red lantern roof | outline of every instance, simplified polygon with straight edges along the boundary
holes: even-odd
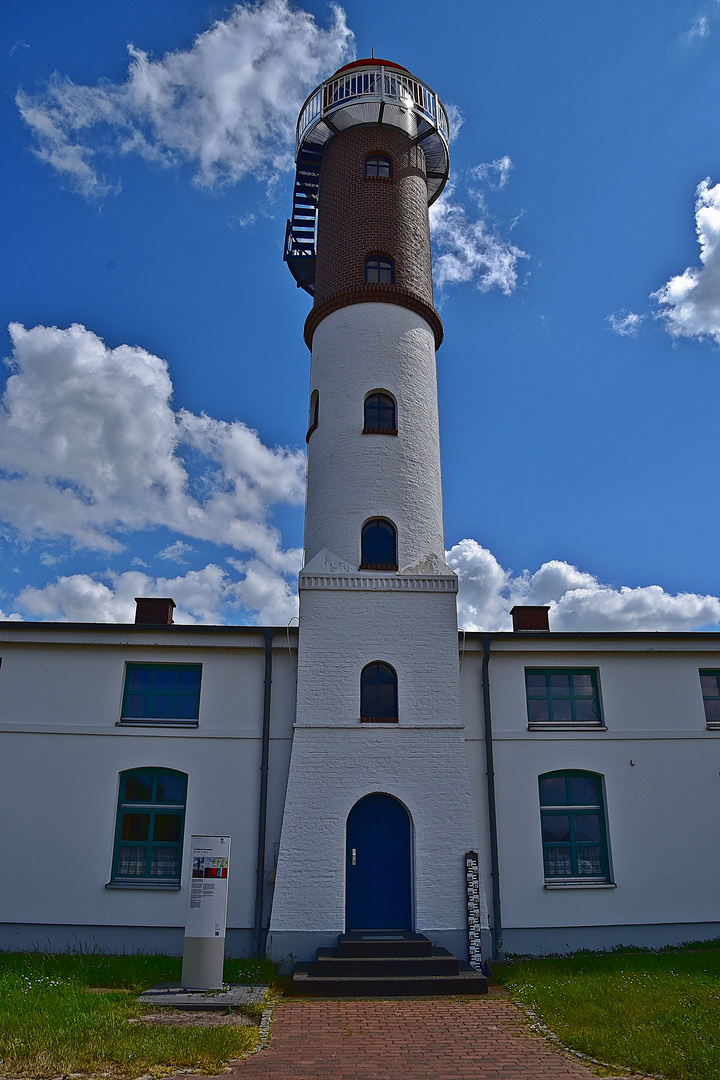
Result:
[[[390,67],[402,71],[410,73],[408,69],[396,63],[374,57],[370,58],[362,59],[351,62],[343,66],[336,71],[332,77],[334,77],[347,70],[363,66],[373,66],[373,65]]]

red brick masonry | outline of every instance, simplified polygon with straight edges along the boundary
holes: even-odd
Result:
[[[275,1009],[270,1046],[250,1058],[233,1063],[229,1075],[236,1080],[590,1080],[593,1074],[590,1069],[555,1049],[545,1038],[532,1033],[523,1014],[506,998],[492,995],[481,999],[448,998],[389,1000],[288,1000]]]

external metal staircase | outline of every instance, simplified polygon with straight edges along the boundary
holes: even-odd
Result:
[[[315,148],[306,144],[298,152],[293,198],[292,217],[287,223],[284,258],[298,285],[312,295],[314,290],[316,250],[316,226],[320,171],[323,147]]]

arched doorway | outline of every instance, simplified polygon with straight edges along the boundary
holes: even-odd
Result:
[[[347,820],[346,931],[411,931],[411,854],[410,819],[407,810],[398,800],[386,794],[373,793],[358,801],[352,809]]]

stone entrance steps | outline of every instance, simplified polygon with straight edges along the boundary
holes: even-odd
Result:
[[[304,996],[331,997],[445,995],[474,995],[487,993],[487,979],[456,958],[445,949],[433,947],[427,938],[417,933],[376,934],[354,934],[340,935],[336,949],[318,948],[316,963],[294,965],[293,993]]]

